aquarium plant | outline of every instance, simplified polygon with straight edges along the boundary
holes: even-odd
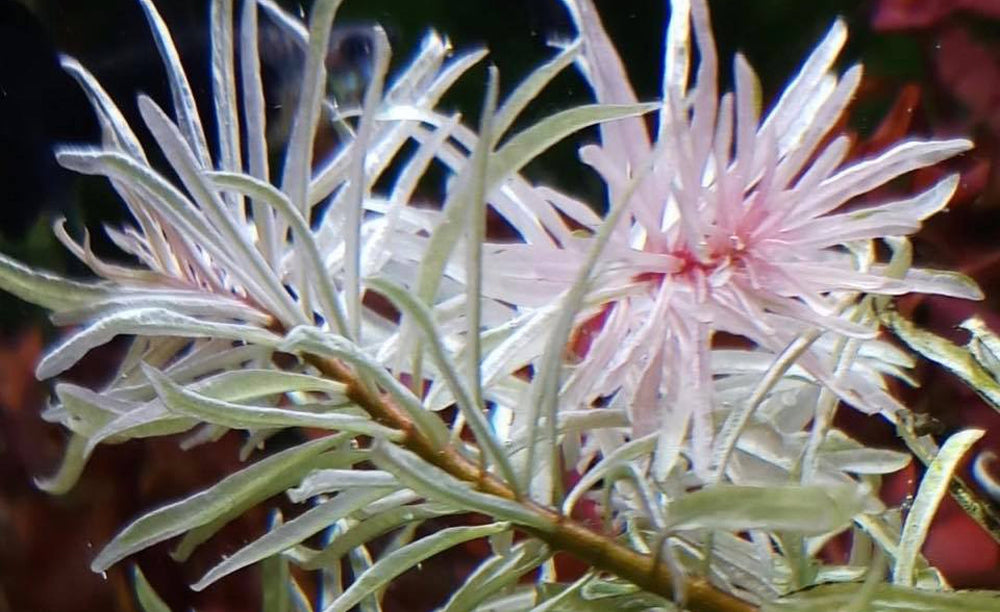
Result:
[[[389,40],[377,25],[365,34],[369,65],[355,97],[330,96],[327,58],[338,0],[316,0],[304,22],[269,0],[211,1],[211,98],[197,101],[169,32],[151,0],[139,0],[161,56],[173,95],[167,108],[140,94],[136,104],[152,141],[144,142],[87,68],[69,57],[62,64],[85,92],[101,125],[100,144],[59,148],[58,163],[79,173],[106,177],[132,216],[126,225],[103,229],[126,257],[107,261],[61,222],[54,233],[97,279],[72,281],[0,256],[0,288],[49,310],[65,333],[37,364],[37,377],[55,381],[44,417],[69,432],[63,464],[37,485],[57,496],[74,486],[96,446],[155,436],[174,436],[186,449],[241,431],[245,467],[192,494],[138,517],[99,549],[90,567],[100,573],[154,544],[174,539],[179,562],[248,509],[285,495],[297,512],[274,512],[268,530],[219,562],[190,587],[199,591],[250,565],[262,564],[266,610],[380,610],[380,594],[394,579],[432,556],[477,540],[487,543],[471,574],[455,584],[440,610],[691,610],[697,612],[824,610],[1000,610],[997,594],[954,590],[920,553],[936,508],[948,491],[994,535],[1000,532],[990,505],[954,473],[982,430],[959,431],[938,445],[890,389],[891,378],[911,384],[912,348],[953,369],[988,398],[996,394],[997,338],[973,320],[970,347],[956,346],[921,330],[893,309],[893,295],[924,293],[979,300],[979,287],[961,274],[912,266],[908,237],[950,202],[959,178],[949,173],[915,193],[887,198],[879,187],[970,150],[970,140],[906,139],[873,156],[852,157],[852,141],[837,128],[862,80],[862,67],[836,68],[848,31],[836,20],[775,100],[763,100],[758,77],[743,55],[731,59],[732,92],[719,91],[731,60],[718,57],[706,0],[672,0],[665,30],[661,95],[640,101],[592,0],[563,0],[575,30],[550,58],[501,97],[498,71],[490,66],[476,125],[438,103],[459,78],[485,60],[485,50],[453,51],[445,38],[431,32],[409,60],[390,72]],[[300,49],[302,69],[284,135],[269,130],[258,46],[263,19]],[[604,181],[602,201],[586,201],[525,178],[521,170],[556,143],[586,127],[596,130],[578,157]],[[576,69],[594,98],[530,123],[518,118],[557,74]],[[895,425],[911,452],[867,447],[834,424],[842,409],[875,415]],[[105,383],[94,389],[58,380],[61,374],[114,337],[127,337],[129,346]],[[880,478],[918,460],[926,473],[908,508],[888,507],[878,497]],[[165,609],[137,567],[135,585],[144,610]],[[555,561],[558,552],[582,561],[587,570],[573,573]],[[449,526],[427,534],[416,527],[433,518],[449,517]],[[846,543],[847,556],[830,553],[832,542]]]

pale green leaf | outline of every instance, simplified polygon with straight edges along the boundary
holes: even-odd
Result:
[[[51,494],[60,495],[69,491],[78,481],[84,469],[88,455],[85,450],[87,445],[87,438],[74,433],[68,443],[59,468],[53,476],[46,478],[37,477],[34,481],[37,487]]]
[[[177,561],[186,561],[197,547],[210,538],[231,521],[245,514],[250,508],[266,499],[285,491],[298,482],[307,474],[314,470],[332,467],[342,468],[355,465],[367,460],[369,455],[367,450],[356,449],[345,444],[344,447],[324,454],[307,463],[298,471],[286,473],[286,477],[273,480],[271,484],[237,500],[224,512],[216,516],[210,521],[187,532],[170,555]],[[343,441],[350,439],[350,434],[339,434],[335,437]]]
[[[323,612],[346,612],[398,576],[427,559],[443,551],[468,541],[486,537],[500,533],[511,528],[508,523],[501,522],[480,526],[447,528],[402,547],[380,559],[370,569],[359,576],[344,593],[328,606]]]
[[[323,255],[307,222],[293,205],[286,195],[267,182],[243,174],[219,172],[207,174],[218,188],[234,189],[251,197],[256,203],[269,205],[292,230],[294,237],[294,245],[311,281],[315,282],[314,290],[317,292],[323,316],[335,324],[337,330],[345,334],[348,330],[347,323],[332,276],[328,274],[323,261]]]
[[[334,567],[339,560],[350,551],[371,541],[380,536],[412,523],[422,522],[427,519],[461,513],[461,510],[450,508],[436,504],[420,504],[395,507],[364,520],[337,534],[324,549],[315,554],[302,564],[305,569],[313,570],[323,568]]]
[[[333,404],[345,402],[344,384],[319,377],[298,373],[250,368],[223,372],[189,384],[188,390],[213,399],[235,402],[277,394],[296,392],[321,392],[327,394]],[[159,402],[141,404],[122,413],[92,433],[87,448],[88,454],[99,443],[109,440],[168,435],[186,431],[197,424],[197,419],[189,416],[181,416],[168,410]],[[60,398],[75,413],[79,412],[74,407],[89,399],[100,405],[100,396],[89,390],[63,384],[56,387]],[[107,419],[101,418],[94,423],[103,423]],[[106,398],[102,404],[106,405],[111,401]]]
[[[255,326],[205,321],[178,314],[163,308],[140,308],[111,313],[72,335],[48,353],[39,363],[36,369],[36,376],[43,380],[58,375],[76,363],[92,348],[105,344],[117,335],[169,336],[193,338],[223,338],[271,347],[275,346],[280,339],[275,334]]]
[[[298,98],[294,124],[287,144],[281,186],[297,210],[304,214],[307,209],[306,197],[313,163],[314,139],[321,115],[321,105],[326,79],[326,59],[332,22],[342,0],[320,0],[313,4],[310,13],[306,58],[303,73],[303,80]]]
[[[166,70],[173,100],[174,111],[183,132],[185,140],[195,153],[202,167],[211,167],[211,159],[193,91],[187,78],[179,55],[168,28],[151,0],[140,0],[140,5],[144,12]]]
[[[515,545],[506,555],[495,555],[485,560],[464,580],[462,584],[451,596],[440,612],[470,612],[477,609],[478,605],[499,591],[515,583],[526,573],[534,569],[550,557],[551,553],[544,544],[536,540],[529,540]]]
[[[268,311],[278,317],[287,325],[306,322],[306,318],[279,281],[254,250],[250,256],[253,260],[252,265],[237,264],[240,248],[235,253],[233,248],[208,220],[205,215],[186,195],[147,165],[118,152],[99,149],[67,148],[56,150],[57,161],[65,167],[85,175],[103,175],[149,193],[148,201],[155,204],[155,209],[165,222],[175,226],[178,231],[207,251],[216,263],[244,285],[245,290]],[[189,179],[199,183],[199,192],[203,198],[211,198],[214,194],[205,194],[207,179],[204,172],[188,168],[185,173]],[[191,151],[185,150],[180,154],[189,156]]]
[[[893,332],[911,348],[930,360],[940,364],[962,379],[992,407],[996,410],[1000,410],[1000,384],[970,351],[954,344],[942,337],[920,328],[891,308],[885,308],[880,311],[880,316],[885,324],[891,328]]]
[[[197,163],[190,147],[184,141],[178,129],[152,99],[141,94],[137,99],[140,113],[170,164],[200,212],[208,221],[212,232],[218,239],[230,264],[226,272],[245,281],[247,292],[271,310],[286,325],[303,322],[305,317],[284,287],[278,276],[269,267],[251,240],[242,223],[222,201],[206,173],[211,164]]]
[[[457,366],[451,358],[443,343],[444,334],[439,331],[433,320],[433,316],[428,308],[411,293],[391,282],[378,278],[369,280],[368,285],[390,300],[401,311],[411,318],[422,330],[436,364],[455,398],[458,405],[481,447],[506,481],[510,484],[514,483],[514,472],[497,436],[487,419],[480,403],[476,401],[472,391],[460,375]]]
[[[574,506],[584,495],[605,478],[613,471],[633,460],[650,454],[656,446],[658,434],[652,433],[640,438],[628,441],[604,457],[594,466],[586,471],[566,497],[563,504],[563,513],[568,516],[572,514]]]
[[[464,413],[479,446],[484,449],[506,483],[517,491],[517,482],[512,468],[500,446],[500,441],[486,422],[481,368],[483,352],[482,346],[483,244],[486,240],[487,206],[486,178],[488,165],[493,147],[495,115],[499,93],[499,71],[494,65],[488,68],[485,98],[481,113],[479,138],[472,150],[468,165],[470,171],[463,195],[467,202],[465,246],[465,280],[466,358],[465,379],[473,396],[467,401]]]
[[[523,475],[523,490],[533,493],[530,489],[534,473],[540,470],[550,473],[550,483],[560,482],[562,477],[557,455],[559,448],[556,439],[556,419],[565,349],[569,342],[574,324],[590,287],[590,281],[599,261],[619,222],[629,209],[630,198],[652,167],[648,165],[633,170],[633,175],[626,187],[614,202],[592,241],[570,289],[558,299],[558,315],[551,328],[542,358],[536,366],[536,374],[532,381],[531,395],[527,420],[528,426],[524,438],[527,449],[526,471]],[[555,492],[550,487],[542,493],[541,502],[548,503]],[[505,148],[513,145],[520,134],[507,144]]]
[[[315,471],[306,476],[298,487],[288,490],[287,495],[291,501],[298,503],[315,496],[347,489],[389,487],[399,488],[399,482],[392,474],[379,470],[337,469],[324,469]]]
[[[291,577],[289,561],[280,554],[275,554],[262,560],[260,570],[261,578],[262,612],[290,612],[291,606],[291,600],[289,589]],[[283,518],[280,510],[275,509],[272,513],[269,523],[269,534],[283,527]],[[191,587],[195,590],[200,590],[196,587]]]
[[[61,311],[53,314],[51,318],[54,324],[62,326],[83,323],[105,315],[111,312],[139,308],[167,308],[177,313],[192,316],[206,316],[216,320],[233,320],[262,326],[266,326],[273,323],[273,317],[243,301],[209,293],[183,290],[173,291],[162,291],[123,291],[92,302],[84,306],[68,309],[63,306],[59,307]]]
[[[985,591],[932,591],[894,585],[882,584],[876,587],[864,612],[1000,612],[1000,593]],[[765,604],[759,612],[809,612],[842,610],[853,602],[859,591],[867,586],[861,582],[819,585]]]
[[[372,452],[372,461],[379,467],[396,475],[402,483],[428,499],[448,504],[460,508],[477,511],[499,519],[531,527],[543,532],[551,532],[555,527],[545,518],[519,503],[514,501],[474,490],[471,484],[463,481],[428,463],[413,453],[388,443],[376,442]]]
[[[715,529],[729,531],[756,529],[804,534],[821,534],[841,529],[849,525],[853,517],[865,510],[867,493],[861,487],[849,485],[824,485],[746,486],[721,484],[709,487],[684,495],[667,505],[667,528],[673,530],[698,529]]]
[[[249,429],[297,426],[336,430],[395,440],[401,439],[403,433],[373,422],[369,417],[331,413],[319,413],[297,410],[288,406],[277,408],[250,406],[210,398],[183,388],[156,370],[147,366],[144,372],[169,410],[206,422],[234,429]]]
[[[569,45],[553,58],[537,68],[526,78],[520,82],[517,86],[506,98],[496,113],[494,121],[494,138],[499,138],[505,133],[528,104],[537,97],[542,90],[564,69],[570,65],[578,56],[582,45],[579,40]]]
[[[984,430],[968,429],[950,436],[926,471],[905,522],[893,570],[893,583],[905,586],[913,585],[916,562],[930,527],[931,522],[943,497],[947,492],[952,476],[963,456],[984,434]]]
[[[133,565],[133,583],[135,592],[140,606],[144,612],[170,612],[170,609],[160,596],[156,592],[149,583],[138,565]]]
[[[72,281],[50,273],[34,270],[5,255],[0,252],[0,289],[10,293],[25,301],[56,312],[86,307],[96,302],[110,297],[113,293],[110,286],[99,284],[89,284]]]
[[[200,591],[226,575],[288,549],[389,493],[392,489],[380,488],[373,488],[368,490],[354,489],[339,494],[331,500],[314,507],[292,520],[275,527],[266,534],[233,554],[211,569],[197,582],[190,587],[196,591]]]
[[[819,456],[821,462],[825,465],[837,470],[858,474],[887,474],[895,472],[904,468],[911,462],[912,458],[910,454],[886,449],[868,448],[852,448],[832,451],[821,450]]]
[[[977,362],[991,374],[995,380],[1000,381],[1000,339],[986,324],[980,317],[974,316],[964,321],[960,326],[970,332],[971,336],[967,347]]]
[[[656,110],[662,105],[658,103],[625,105],[584,105],[559,112],[549,116],[516,134],[490,156],[487,184],[487,193],[500,181],[520,170],[537,156],[567,136],[584,128],[597,124],[640,115]]]
[[[282,490],[301,477],[301,472],[310,466],[321,453],[343,443],[344,436],[330,436],[294,447],[266,458],[225,478],[211,488],[148,513],[124,528],[97,556],[90,565],[94,572],[101,572],[129,555],[203,525],[224,514],[248,499],[255,499],[263,494],[273,494],[274,489]]]

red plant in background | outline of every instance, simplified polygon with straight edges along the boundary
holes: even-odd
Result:
[[[1000,19],[1000,3],[996,0],[881,0],[878,4],[872,20],[873,27],[877,30],[900,30],[932,27],[955,13],[966,12],[976,15]]]

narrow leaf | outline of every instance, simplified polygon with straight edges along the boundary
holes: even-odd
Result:
[[[35,478],[35,485],[41,489],[51,494],[60,495],[69,491],[78,481],[86,464],[87,454],[85,450],[87,443],[87,437],[74,433],[67,445],[60,467],[53,476],[46,478]]]
[[[497,592],[515,583],[526,573],[534,569],[550,557],[551,553],[545,545],[535,539],[517,544],[506,555],[495,555],[483,561],[451,596],[440,612],[470,612],[477,609],[478,605]]]
[[[207,572],[200,580],[190,587],[196,591],[200,591],[224,576],[271,556],[276,555],[303,541],[340,520],[384,496],[393,490],[384,488],[374,488],[366,490],[355,489],[339,494],[331,500],[314,507],[292,520],[277,526],[260,538],[230,556]]]
[[[140,5],[144,11],[166,71],[173,99],[174,110],[185,139],[196,154],[200,165],[205,168],[211,166],[210,156],[194,95],[168,28],[151,0],[140,0]]]
[[[941,501],[948,489],[952,477],[961,459],[972,446],[986,433],[982,430],[970,429],[955,434],[949,437],[926,471],[905,522],[893,571],[893,583],[905,586],[913,586],[916,562],[930,527],[931,522]]]
[[[169,410],[210,423],[234,429],[250,429],[274,427],[291,427],[298,426],[337,430],[395,440],[402,439],[403,433],[375,423],[365,416],[356,416],[332,413],[316,413],[297,410],[289,407],[275,408],[250,406],[212,399],[184,389],[156,370],[147,366],[144,372]]]
[[[486,183],[488,192],[501,180],[519,171],[533,159],[556,143],[573,133],[590,126],[645,114],[659,108],[661,104],[655,103],[626,105],[585,105],[559,112],[546,118],[516,134],[491,156]]]
[[[262,612],[291,612],[291,598],[289,589],[291,577],[289,561],[283,556],[278,553],[263,560],[260,570],[261,578]],[[283,526],[283,518],[280,510],[275,509],[272,513],[269,528],[271,532]]]
[[[279,482],[284,482],[308,465],[320,454],[344,442],[344,436],[329,436],[277,453],[225,478],[211,488],[148,513],[125,528],[101,551],[91,564],[91,569],[96,572],[103,572],[112,565],[131,554],[205,524],[228,511],[242,500],[249,498]]]
[[[932,591],[887,584],[883,584],[876,587],[864,612],[971,612],[1000,612],[1000,593],[989,591]],[[860,590],[867,587],[863,582],[819,585],[765,604],[759,612],[809,612],[844,609],[851,604]]]
[[[350,551],[367,543],[380,536],[410,524],[420,522],[431,518],[461,513],[457,510],[435,504],[421,504],[395,507],[364,520],[340,533],[321,551],[311,557],[301,565],[308,570],[335,567],[339,560]]]
[[[438,368],[455,398],[459,407],[470,426],[477,441],[508,484],[515,483],[514,472],[497,436],[485,415],[481,403],[477,401],[469,387],[460,375],[457,366],[447,352],[443,344],[444,334],[439,331],[433,320],[433,316],[428,308],[410,292],[389,281],[376,278],[369,281],[368,285],[390,300],[399,309],[412,319],[422,331]]]
[[[293,205],[286,195],[265,181],[241,174],[231,173],[212,173],[208,175],[219,188],[235,189],[251,197],[262,209],[265,204],[273,208],[291,229],[294,235],[294,248],[301,251],[300,257],[307,268],[308,276],[311,281],[315,281],[322,314],[335,325],[337,330],[345,336],[348,332],[347,320],[339,299],[339,293],[333,283],[333,278],[327,271],[323,261],[323,255],[307,222]],[[271,216],[270,211],[264,210],[265,215]]]
[[[402,483],[428,499],[483,513],[499,519],[532,527],[543,532],[550,532],[554,527],[543,517],[517,502],[474,490],[471,484],[458,479],[439,468],[428,463],[413,453],[388,443],[376,442],[372,452],[372,461],[379,467],[396,475]]]
[[[995,410],[1000,411],[1000,384],[973,354],[967,349],[956,345],[944,338],[920,328],[891,308],[883,308],[880,313],[883,322],[902,340],[911,348],[930,360],[942,365],[960,378],[985,400]],[[987,358],[981,352],[980,357]]]
[[[399,488],[399,482],[392,474],[379,470],[339,469],[322,469],[313,472],[306,476],[298,487],[288,490],[287,495],[292,502],[300,503],[312,497],[322,494],[337,492],[345,489],[391,487]]]
[[[72,335],[48,353],[39,363],[36,369],[36,375],[41,381],[58,375],[76,363],[91,349],[106,343],[118,335],[171,336],[193,338],[208,338],[227,339],[272,347],[278,343],[279,338],[270,332],[255,326],[204,321],[175,313],[165,308],[139,308],[112,313],[96,321],[88,327]]]
[[[0,253],[0,289],[10,293],[25,301],[55,312],[86,307],[95,302],[107,298],[111,295],[110,287],[94,284],[87,284],[68,280],[50,273],[34,270]]]
[[[138,565],[133,565],[133,583],[136,595],[140,606],[144,612],[170,612],[170,609],[160,596],[158,595],[149,583]]]
[[[346,612],[398,576],[427,559],[443,551],[468,541],[486,537],[504,532],[510,528],[510,524],[501,522],[475,527],[456,527],[444,529],[401,548],[387,555],[374,564],[369,570],[360,575],[350,587],[322,612]]]
[[[848,485],[771,486],[765,487],[728,485],[716,485],[682,496],[667,505],[667,528],[672,530],[693,529],[716,529],[728,531],[741,531],[757,529],[805,534],[823,534],[846,527],[854,516],[864,511],[866,493],[859,487]]]
[[[494,123],[494,139],[499,138],[508,130],[515,120],[528,104],[537,97],[547,84],[578,57],[582,44],[578,40],[569,45],[553,58],[535,69],[528,77],[521,81],[506,99],[497,111]]]

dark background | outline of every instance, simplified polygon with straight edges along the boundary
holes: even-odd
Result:
[[[977,150],[951,166],[963,173],[962,189],[949,214],[932,222],[916,243],[921,260],[973,274],[991,297],[975,307],[951,300],[911,298],[899,306],[923,324],[955,338],[954,323],[977,311],[998,328],[995,286],[1000,278],[994,144],[1000,131],[1000,11],[997,1],[899,0],[718,0],[710,3],[724,69],[734,51],[742,51],[761,75],[766,106],[838,14],[847,19],[852,35],[840,64],[866,63],[866,76],[844,129],[856,134],[856,156],[873,154],[904,134],[975,137]],[[0,296],[0,612],[28,610],[136,610],[124,566],[97,577],[86,569],[96,550],[120,527],[143,510],[198,490],[237,468],[235,433],[215,445],[182,454],[171,439],[99,449],[77,489],[62,497],[49,497],[32,488],[31,477],[52,472],[60,457],[64,434],[37,418],[48,391],[33,381],[33,365],[54,332],[35,311],[7,296]],[[51,238],[49,224],[56,215],[67,215],[77,235],[89,227],[99,252],[110,252],[101,237],[100,222],[122,223],[123,208],[103,181],[76,177],[56,167],[50,154],[55,143],[96,143],[97,133],[87,101],[57,66],[56,52],[74,55],[98,77],[142,138],[146,137],[133,102],[138,91],[167,104],[166,83],[142,13],[134,0],[0,0],[0,251],[37,265],[78,275],[86,274]],[[382,23],[391,35],[397,65],[406,62],[429,27],[447,34],[457,51],[487,45],[506,90],[552,52],[547,42],[569,34],[568,18],[558,0],[346,0],[337,20]],[[197,595],[185,588],[222,554],[233,551],[264,528],[265,509],[243,517],[186,565],[173,564],[162,545],[136,558],[174,610],[252,610],[259,605],[254,571],[244,571]],[[596,0],[607,27],[625,59],[640,100],[658,97],[666,0]],[[945,504],[925,551],[957,586],[1000,586],[996,570],[1000,555],[994,542]],[[423,571],[409,573],[387,594],[388,610],[432,609],[475,562],[476,550],[460,551],[425,562]],[[995,414],[941,373],[923,363],[924,390],[907,398],[942,421],[944,433],[972,423],[1000,430]],[[208,96],[208,63],[205,44],[208,3],[204,0],[161,0],[157,5],[175,37],[197,95]],[[596,136],[587,132],[561,145],[528,168],[529,176],[600,203],[600,181],[574,160],[577,145]],[[548,88],[527,113],[526,122],[589,99],[587,87],[569,70]],[[480,65],[444,102],[474,122],[482,95],[484,68]],[[114,344],[96,352],[69,375],[76,382],[94,385],[105,376],[119,349]],[[858,436],[890,444],[893,436],[878,423],[863,421],[845,424]],[[934,170],[891,186],[898,194],[935,179]],[[905,484],[886,494],[906,495]]]

